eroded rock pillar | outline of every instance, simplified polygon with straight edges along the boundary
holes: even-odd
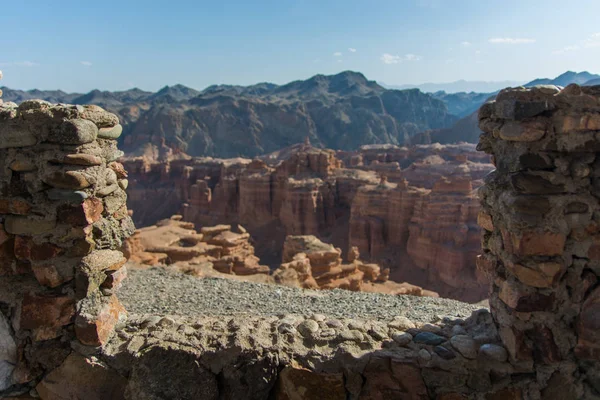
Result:
[[[0,345],[8,351],[0,351],[0,396],[23,393],[35,386],[43,376],[60,366],[78,350],[102,346],[126,312],[113,292],[125,276],[124,265],[126,261],[119,249],[124,239],[135,230],[126,208],[126,172],[116,160],[123,154],[117,148],[117,141],[122,129],[116,116],[96,106],[54,105],[40,100],[31,100],[18,105],[10,102],[0,103]],[[40,395],[45,390],[43,385],[37,385]]]
[[[511,362],[524,373],[534,374],[542,398],[570,399],[597,398],[600,392],[600,290],[598,286],[600,271],[600,154],[600,87],[582,87],[571,85],[563,89],[553,86],[542,86],[529,89],[520,88],[501,91],[495,100],[484,105],[479,111],[479,123],[483,131],[478,148],[492,155],[496,168],[486,179],[486,184],[480,190],[482,210],[477,220],[484,230],[482,242],[483,252],[478,259],[478,268],[489,276],[491,281],[490,305],[502,340],[510,355]]]

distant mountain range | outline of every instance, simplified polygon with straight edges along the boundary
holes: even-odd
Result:
[[[528,87],[538,85],[547,84],[561,86],[563,87],[573,83],[580,85],[588,86],[595,85],[594,81],[600,80],[600,75],[592,74],[586,71],[578,73],[572,71],[568,71],[564,73],[553,79],[544,78],[540,79],[536,79],[524,85],[524,86]]]
[[[33,98],[41,98],[49,101],[79,104],[96,104],[118,114],[124,126],[122,141],[123,149],[130,154],[149,154],[149,145],[159,149],[164,144],[170,148],[193,156],[250,157],[271,152],[302,141],[307,135],[313,144],[329,148],[351,150],[365,144],[387,143],[400,144],[410,143],[411,138],[422,131],[452,126],[458,117],[450,113],[443,101],[416,89],[399,91],[386,89],[358,72],[347,71],[331,76],[317,75],[309,79],[296,81],[283,85],[264,83],[248,86],[215,85],[199,91],[180,85],[166,87],[155,93],[135,89],[117,92],[95,90],[86,94],[68,94],[61,91],[22,91],[3,88],[4,100],[19,102]]]
[[[350,150],[366,144],[452,143],[461,141],[476,142],[480,133],[477,124],[476,111],[488,99],[494,96],[498,91],[484,93],[466,92],[451,93],[443,91],[424,93],[418,89],[388,89],[356,72],[347,71],[334,75],[319,75],[281,85],[262,83],[249,86],[214,85],[200,91],[181,85],[167,86],[155,93],[136,89],[115,92],[95,90],[85,94],[35,90],[23,91],[2,87],[4,100],[18,103],[30,99],[43,99],[48,101],[77,104],[96,104],[118,114],[124,127],[121,146],[131,155],[155,154],[165,147],[194,156],[251,157],[271,152],[301,142],[308,136],[313,144],[333,149]],[[600,84],[600,76],[584,72],[577,73],[569,71],[553,79],[536,79],[524,85],[551,84],[565,86],[571,83],[586,84]]]
[[[446,83],[427,83],[412,85],[408,84],[402,85],[388,85],[384,83],[381,83],[382,86],[391,89],[403,90],[416,88],[427,93],[443,92],[450,93],[458,93],[463,92],[468,93],[472,92],[483,93],[487,93],[494,92],[507,87],[512,87],[522,85],[523,81],[476,81],[458,80],[458,81]]]

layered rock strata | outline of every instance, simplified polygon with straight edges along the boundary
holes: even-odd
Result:
[[[115,144],[121,130],[117,117],[96,106],[53,105],[47,102],[31,100],[18,105],[9,102],[0,104],[0,395],[25,392],[37,384],[40,378],[69,358],[73,347],[100,346],[106,343],[115,325],[127,315],[114,292],[127,273],[123,267],[126,261],[119,249],[124,239],[133,232],[134,227],[126,206],[124,169],[116,160],[122,155]]]
[[[287,236],[283,247],[283,264],[273,272],[273,276],[276,283],[294,287],[313,289],[342,289],[358,291],[384,293],[396,295],[407,294],[418,296],[428,296],[437,297],[437,293],[425,290],[417,286],[406,283],[400,283],[389,281],[389,269],[383,268],[376,264],[362,262],[359,258],[360,254],[358,248],[354,247],[349,251],[346,264],[342,262],[341,250],[330,244],[324,243],[314,236],[306,235],[302,236]]]
[[[389,145],[364,147],[358,152],[335,152],[316,148],[305,142],[254,160],[176,159],[163,164],[151,163],[144,159],[131,159],[124,162],[130,172],[130,206],[139,225],[154,224],[158,215],[164,218],[180,211],[186,221],[194,222],[198,226],[211,226],[219,224],[243,224],[256,239],[256,250],[263,262],[274,268],[280,264],[283,239],[288,235],[314,235],[346,252],[353,246],[358,247],[363,259],[390,268],[393,280],[410,282],[449,296],[469,301],[480,301],[486,294],[485,286],[475,274],[475,253],[478,246],[479,228],[476,224],[476,190],[482,183],[482,177],[494,167],[485,161],[490,156],[476,153],[474,145],[435,145],[404,148]],[[440,218],[444,221],[443,234],[432,229]],[[147,198],[155,199],[152,208],[148,206]],[[356,157],[360,157],[361,163],[351,164]]]
[[[194,224],[189,222],[183,222],[180,215],[176,215],[166,220],[159,221],[156,225],[139,229],[126,241],[125,252],[131,262],[152,266],[161,264],[169,265],[184,271],[198,275],[208,267],[225,274],[240,275],[269,274],[269,267],[259,264],[259,259],[255,256],[253,246],[249,243],[250,236],[243,227],[237,225],[235,233],[230,225],[222,225],[201,228],[201,234],[194,230]]]
[[[544,398],[577,399],[599,399],[600,343],[598,324],[600,320],[599,257],[599,190],[600,164],[598,158],[600,138],[600,87],[582,87],[571,85],[563,89],[551,86],[502,90],[494,101],[484,104],[479,113],[479,122],[483,133],[478,148],[492,155],[497,169],[486,178],[486,185],[480,189],[482,209],[477,219],[484,230],[482,244],[483,252],[478,259],[478,268],[491,279],[490,303],[499,332],[513,366],[535,378],[530,390],[533,395]]]

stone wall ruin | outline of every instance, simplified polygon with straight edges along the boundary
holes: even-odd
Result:
[[[116,160],[120,154],[114,140],[121,131],[115,116],[93,106],[54,105],[39,101],[0,105],[0,212],[2,219],[0,258],[0,396],[38,396],[45,400],[64,399],[458,399],[600,399],[598,300],[597,182],[600,166],[595,160],[600,140],[600,87],[582,88],[575,85],[562,89],[551,87],[505,90],[481,109],[481,149],[493,155],[497,168],[481,191],[483,209],[478,221],[485,230],[478,268],[491,279],[491,311],[442,299],[418,298],[411,309],[399,309],[395,319],[351,318],[323,315],[230,315],[212,316],[126,315],[114,292],[122,278],[124,258],[117,248],[133,228],[125,206],[126,173]]]

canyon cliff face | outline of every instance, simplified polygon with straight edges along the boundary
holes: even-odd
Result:
[[[482,178],[494,167],[483,157],[476,153],[473,145],[423,145],[410,147],[382,146],[366,146],[355,152],[333,151],[314,147],[306,141],[252,160],[242,159],[183,158],[172,154],[161,162],[138,157],[126,159],[123,164],[130,173],[129,180],[130,206],[137,226],[147,226],[180,211],[184,220],[201,227],[223,224],[243,224],[255,239],[256,252],[263,263],[276,267],[280,263],[286,235],[312,235],[341,249],[343,255],[355,246],[365,261],[378,263],[385,268],[390,268],[392,280],[409,282],[451,297],[475,302],[486,296],[484,285],[475,275],[475,258],[480,232],[476,225],[477,205],[475,191],[482,183]]]

